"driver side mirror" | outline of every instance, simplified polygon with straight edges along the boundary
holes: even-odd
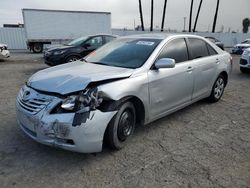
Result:
[[[157,60],[155,64],[156,69],[165,68],[174,68],[175,66],[175,60],[170,58],[163,58],[158,60]]]

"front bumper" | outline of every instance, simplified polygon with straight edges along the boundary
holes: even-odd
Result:
[[[3,50],[1,51],[0,52],[0,58],[6,58],[10,57],[10,53],[9,50]]]
[[[62,55],[58,55],[48,54],[46,51],[44,54],[44,58],[45,64],[49,65],[50,66],[54,66],[66,63],[65,60],[64,56]]]
[[[23,132],[34,140],[40,143],[51,146],[73,151],[84,153],[91,153],[98,152],[102,151],[103,140],[105,131],[108,124],[112,118],[116,113],[116,111],[110,112],[102,112],[98,110],[92,111],[90,113],[90,118],[78,126],[72,126],[73,120],[76,113],[71,113],[51,114],[49,109],[53,108],[61,100],[56,97],[52,97],[53,101],[50,103],[43,109],[36,114],[32,114],[23,108],[19,101],[21,99],[17,99],[16,106],[17,121],[19,125]]]
[[[245,68],[249,68],[250,70],[250,54],[246,55],[242,55],[240,59],[240,65],[239,63],[240,67]]]

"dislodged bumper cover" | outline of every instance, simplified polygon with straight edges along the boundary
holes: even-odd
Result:
[[[89,115],[85,122],[83,122],[78,126],[72,126],[75,117],[75,113],[67,113],[49,114],[48,108],[49,109],[56,104],[57,104],[60,99],[56,99],[53,97],[54,100],[46,107],[40,111],[36,114],[32,114],[25,110],[20,104],[17,99],[16,106],[17,112],[17,119],[18,123],[23,131],[30,137],[36,141],[44,144],[69,150],[78,152],[87,153],[100,152],[102,149],[103,139],[106,128],[108,124],[116,113],[116,111],[108,112],[102,112],[98,109],[89,112]]]

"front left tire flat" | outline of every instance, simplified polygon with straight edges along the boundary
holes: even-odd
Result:
[[[136,116],[135,108],[133,104],[130,102],[124,102],[120,107],[117,113],[110,122],[106,131],[106,140],[111,149],[118,150],[124,147],[126,143],[126,142],[133,133],[135,128]]]

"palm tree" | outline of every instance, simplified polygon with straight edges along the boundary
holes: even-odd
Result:
[[[193,0],[191,0],[190,12],[189,25],[189,32],[191,32],[192,22],[192,18],[193,4]]]
[[[143,18],[142,7],[141,0],[139,0],[139,10],[140,14],[141,24],[142,31],[144,31],[144,25]]]
[[[248,33],[248,29],[250,25],[250,19],[249,18],[245,18],[245,20],[244,18],[242,22],[243,28],[242,32],[243,30],[243,33]]]
[[[162,20],[161,31],[165,30],[164,29],[164,25],[165,17],[166,10],[167,0],[164,1],[163,15]]]
[[[154,2],[155,1],[151,0],[151,22],[150,31],[153,31],[153,6]]]
[[[203,1],[204,0],[200,0],[200,2],[197,13],[194,26],[193,31],[194,33],[196,30],[197,23],[199,16],[200,11]]]
[[[220,0],[217,0],[216,12],[215,13],[214,19],[212,32],[214,33],[215,31],[216,26],[217,18],[218,13],[219,5]]]

